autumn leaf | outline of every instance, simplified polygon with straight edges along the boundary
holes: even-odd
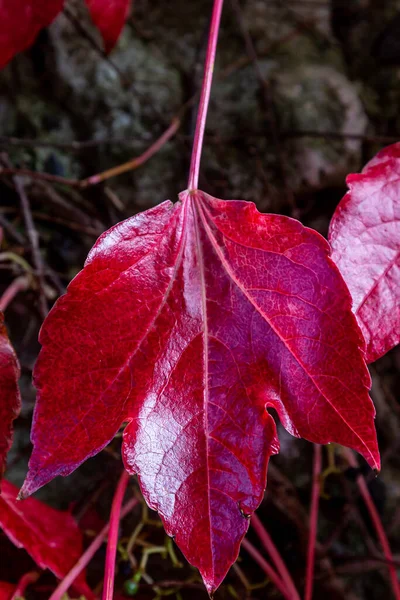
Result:
[[[336,442],[357,449],[375,469],[380,467],[374,424],[374,408],[368,394],[370,379],[362,354],[363,339],[352,312],[349,291],[328,254],[328,244],[319,234],[284,216],[260,214],[251,202],[218,200],[202,192],[185,192],[175,205],[168,201],[117,225],[101,236],[89,254],[85,267],[71,283],[65,296],[59,299],[43,325],[40,338],[42,349],[34,372],[38,394],[32,437],[34,448],[22,495],[29,495],[57,475],[67,475],[88,457],[102,450],[125,421],[123,456],[128,472],[137,473],[145,499],[161,515],[166,529],[191,563],[199,568],[209,592],[218,587],[237,555],[251,515],[263,497],[269,456],[278,450],[274,420],[265,408],[274,407],[288,432],[317,443]]]
[[[11,600],[12,597],[16,586],[12,584],[6,582],[0,581],[0,600]]]
[[[13,348],[9,340],[4,323],[4,315],[0,310],[0,481],[5,468],[7,454],[11,446],[12,440],[12,428],[13,420],[18,416],[21,406],[21,400],[18,386],[19,370],[19,364]]]
[[[109,53],[116,44],[121,33],[127,18],[131,2],[131,0],[85,0],[90,12],[92,20],[99,30],[103,39],[105,51]]]
[[[0,526],[12,542],[19,548],[24,548],[41,569],[48,569],[53,572],[56,577],[63,578],[69,571],[82,554],[82,535],[75,521],[69,513],[56,510],[33,498],[29,498],[22,502],[16,499],[19,489],[4,479],[2,492],[0,499]],[[75,582],[74,587],[87,598],[94,598],[93,594],[85,581],[84,573],[81,573]]]
[[[40,30],[50,24],[62,9],[65,0],[0,0],[0,69],[4,67],[16,54],[31,46]]]
[[[0,0],[0,69],[4,67],[16,54],[28,48],[32,45],[41,29],[49,26],[62,9],[65,0]],[[106,52],[111,51],[118,39],[127,18],[130,6],[130,0],[86,0],[92,19],[102,35]]]
[[[332,247],[332,256],[349,288],[353,301],[353,309],[366,340],[366,361],[372,363],[400,342],[400,142],[384,149],[372,160],[367,164],[362,173],[349,175],[347,179],[349,190],[338,206],[332,219],[329,234],[329,240]]]

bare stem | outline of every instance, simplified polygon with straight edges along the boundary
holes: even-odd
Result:
[[[113,596],[115,569],[116,554],[118,541],[118,533],[121,514],[121,508],[126,489],[129,479],[129,475],[125,469],[124,469],[121,476],[113,499],[109,524],[109,533],[106,556],[103,593],[102,600],[112,600]]]
[[[143,154],[125,163],[88,178],[84,180],[80,181],[79,188],[85,188],[94,185],[115,176],[137,168],[146,162],[164,146],[169,139],[174,136],[181,124],[179,118],[174,118],[167,129]]]
[[[109,531],[110,523],[107,523],[100,532],[62,581],[60,583],[49,599],[50,600],[61,600],[61,599],[79,575],[91,560],[103,543]],[[138,499],[134,498],[126,503],[122,509],[120,515],[120,520],[124,518],[138,503]]]
[[[13,594],[10,600],[17,600],[21,598],[25,597],[26,588],[30,585],[38,580],[40,573],[36,571],[32,571],[23,575],[19,581]]]
[[[242,546],[250,555],[257,563],[274,585],[279,590],[286,600],[294,600],[291,592],[287,588],[285,584],[280,577],[273,568],[263,557],[253,545],[245,538],[242,543]]]
[[[27,235],[30,242],[32,254],[32,258],[36,268],[37,280],[39,291],[39,307],[41,315],[43,319],[47,317],[48,309],[45,291],[45,283],[44,266],[39,244],[39,236],[35,226],[28,197],[26,193],[24,185],[21,179],[15,176],[14,181],[18,195],[19,195],[26,228]]]
[[[390,546],[378,512],[369,492],[367,484],[363,476],[360,474],[357,478],[357,484],[366,506],[377,535],[383,550],[390,576],[394,596],[396,600],[400,600],[400,587]],[[356,458],[350,449],[346,448],[342,448],[342,452],[346,460],[350,466],[357,469],[358,465]]]
[[[300,600],[299,594],[295,586],[292,578],[281,556],[272,539],[264,527],[261,521],[256,514],[253,514],[251,521],[251,525],[255,532],[258,536],[262,544],[274,563],[283,582],[290,595],[291,600]]]
[[[314,452],[313,475],[311,498],[310,518],[307,557],[305,592],[304,600],[312,600],[314,576],[315,552],[318,520],[319,502],[321,484],[320,480],[322,461],[321,445],[314,444]]]
[[[197,189],[198,185],[200,164],[204,137],[207,114],[209,104],[213,75],[217,45],[219,31],[223,4],[223,0],[214,0],[214,4],[210,28],[205,66],[200,100],[195,133],[189,174],[188,189],[193,190]]]
[[[139,156],[132,159],[127,162],[112,168],[83,180],[70,179],[55,175],[37,172],[27,169],[22,168],[20,169],[9,166],[5,168],[0,168],[0,175],[22,175],[30,177],[32,180],[43,181],[50,183],[64,185],[75,188],[84,189],[104,181],[108,179],[139,167],[149,160],[153,156],[175,135],[181,124],[180,118],[175,117],[169,126],[157,140],[143,153]]]
[[[29,279],[26,275],[22,275],[14,280],[4,292],[0,299],[0,311],[5,311],[8,306],[19,292],[24,291],[28,288],[29,284]]]

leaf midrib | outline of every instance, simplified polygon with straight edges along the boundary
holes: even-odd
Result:
[[[204,389],[203,404],[204,402],[203,415],[204,432],[206,443],[206,467],[207,483],[208,505],[208,519],[209,529],[210,551],[212,559],[212,579],[215,580],[214,559],[213,531],[211,524],[212,520],[211,513],[211,499],[210,494],[211,488],[209,458],[209,442],[208,419],[208,404],[209,400],[208,387],[208,336],[207,305],[205,281],[204,259],[196,215],[197,202],[195,206],[195,199],[191,199],[191,205],[192,209],[194,226],[196,235],[196,248],[198,256],[200,274],[202,307],[204,335],[203,357],[204,365],[204,371],[203,375]]]
[[[211,243],[227,274],[247,299],[257,311],[265,320],[271,328],[271,329],[293,357],[321,395],[353,434],[358,438],[375,464],[376,462],[371,452],[364,441],[357,432],[353,429],[336,408],[320,389],[311,374],[307,370],[305,366],[281,336],[279,332],[270,321],[267,316],[260,308],[251,296],[247,292],[230,268],[218,245],[206,219],[205,212],[212,221],[209,213],[202,200],[198,195],[197,197],[198,201],[199,213],[206,232]],[[222,236],[225,235],[219,230]]]

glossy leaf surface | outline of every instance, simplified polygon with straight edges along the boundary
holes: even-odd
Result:
[[[274,421],[265,408],[274,406],[288,431],[317,443],[338,442],[360,451],[372,466],[380,467],[373,419],[374,409],[368,394],[370,381],[360,348],[364,342],[351,309],[351,297],[339,273],[328,256],[328,244],[319,234],[286,217],[260,214],[250,202],[218,200],[201,192],[183,192],[175,205],[168,201],[115,226],[99,238],[81,271],[48,316],[40,335],[42,347],[34,375],[38,394],[32,437],[34,448],[22,494],[30,494],[55,476],[71,473],[83,460],[101,450],[115,435],[123,422],[128,422],[123,439],[123,455],[127,470],[138,475],[144,496],[151,507],[159,511],[166,528],[191,563],[198,567],[210,592],[218,586],[236,557],[251,514],[263,498],[268,457],[278,450]]]
[[[102,36],[106,53],[111,51],[117,42],[124,26],[127,18],[131,2],[131,0],[86,0],[92,19]]]
[[[361,174],[352,174],[347,179],[349,190],[336,209],[330,225],[329,240],[332,247],[332,256],[348,286],[353,300],[353,308],[366,341],[366,362],[372,362],[382,356],[400,341],[400,143],[384,148],[372,161],[367,164]]]
[[[50,24],[62,9],[65,0],[0,0],[0,69],[4,67],[15,55],[29,47],[34,41],[40,30]]]
[[[12,440],[12,428],[13,420],[18,416],[21,405],[20,395],[18,386],[19,370],[19,364],[13,348],[9,340],[4,321],[4,315],[0,310],[0,481],[5,467],[7,454],[11,446]]]
[[[29,498],[23,501],[16,500],[19,489],[4,479],[0,499],[0,527],[17,547],[24,548],[40,568],[50,570],[59,578],[63,578],[69,571],[82,554],[82,536],[75,521],[69,513],[56,510],[33,498]],[[93,598],[93,594],[85,581],[83,572],[75,582],[74,587],[82,594],[89,598]]]

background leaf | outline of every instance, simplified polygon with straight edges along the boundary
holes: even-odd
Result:
[[[131,0],[85,0],[88,7],[93,21],[99,30],[103,39],[105,50],[108,54],[111,51],[117,42],[126,21],[131,3]]]
[[[1,581],[0,584],[0,600],[11,600],[13,594],[16,586],[13,584]]]
[[[0,0],[0,69],[4,67],[16,54],[30,47],[33,43],[40,30],[50,25],[62,9],[64,4],[64,0],[11,0]],[[110,52],[115,45],[126,21],[132,0],[86,0],[92,19],[102,36],[106,53]]]
[[[0,0],[0,69],[6,65],[15,55],[29,47],[34,41],[40,30],[50,24],[62,9],[65,0],[11,0]]]
[[[0,499],[0,526],[13,543],[20,548],[24,548],[41,569],[49,569],[59,578],[63,578],[69,571],[82,554],[82,535],[74,519],[69,513],[56,510],[33,498],[22,501],[17,500],[18,488],[4,479],[2,492]],[[74,585],[77,590],[88,598],[93,598],[93,594],[85,581],[84,573],[80,574]]]
[[[362,173],[349,175],[347,179],[349,190],[338,206],[332,219],[329,234],[329,240],[333,250],[332,257],[339,268],[350,290],[353,300],[353,308],[366,341],[366,361],[372,363],[400,342],[400,148],[400,144],[396,143],[382,150],[367,164]]]
[[[20,392],[18,386],[18,380],[20,372],[17,358],[8,337],[4,322],[4,315],[0,310],[0,479],[5,468],[7,454],[11,446],[12,440],[12,424],[14,419],[18,416],[21,406]]]

